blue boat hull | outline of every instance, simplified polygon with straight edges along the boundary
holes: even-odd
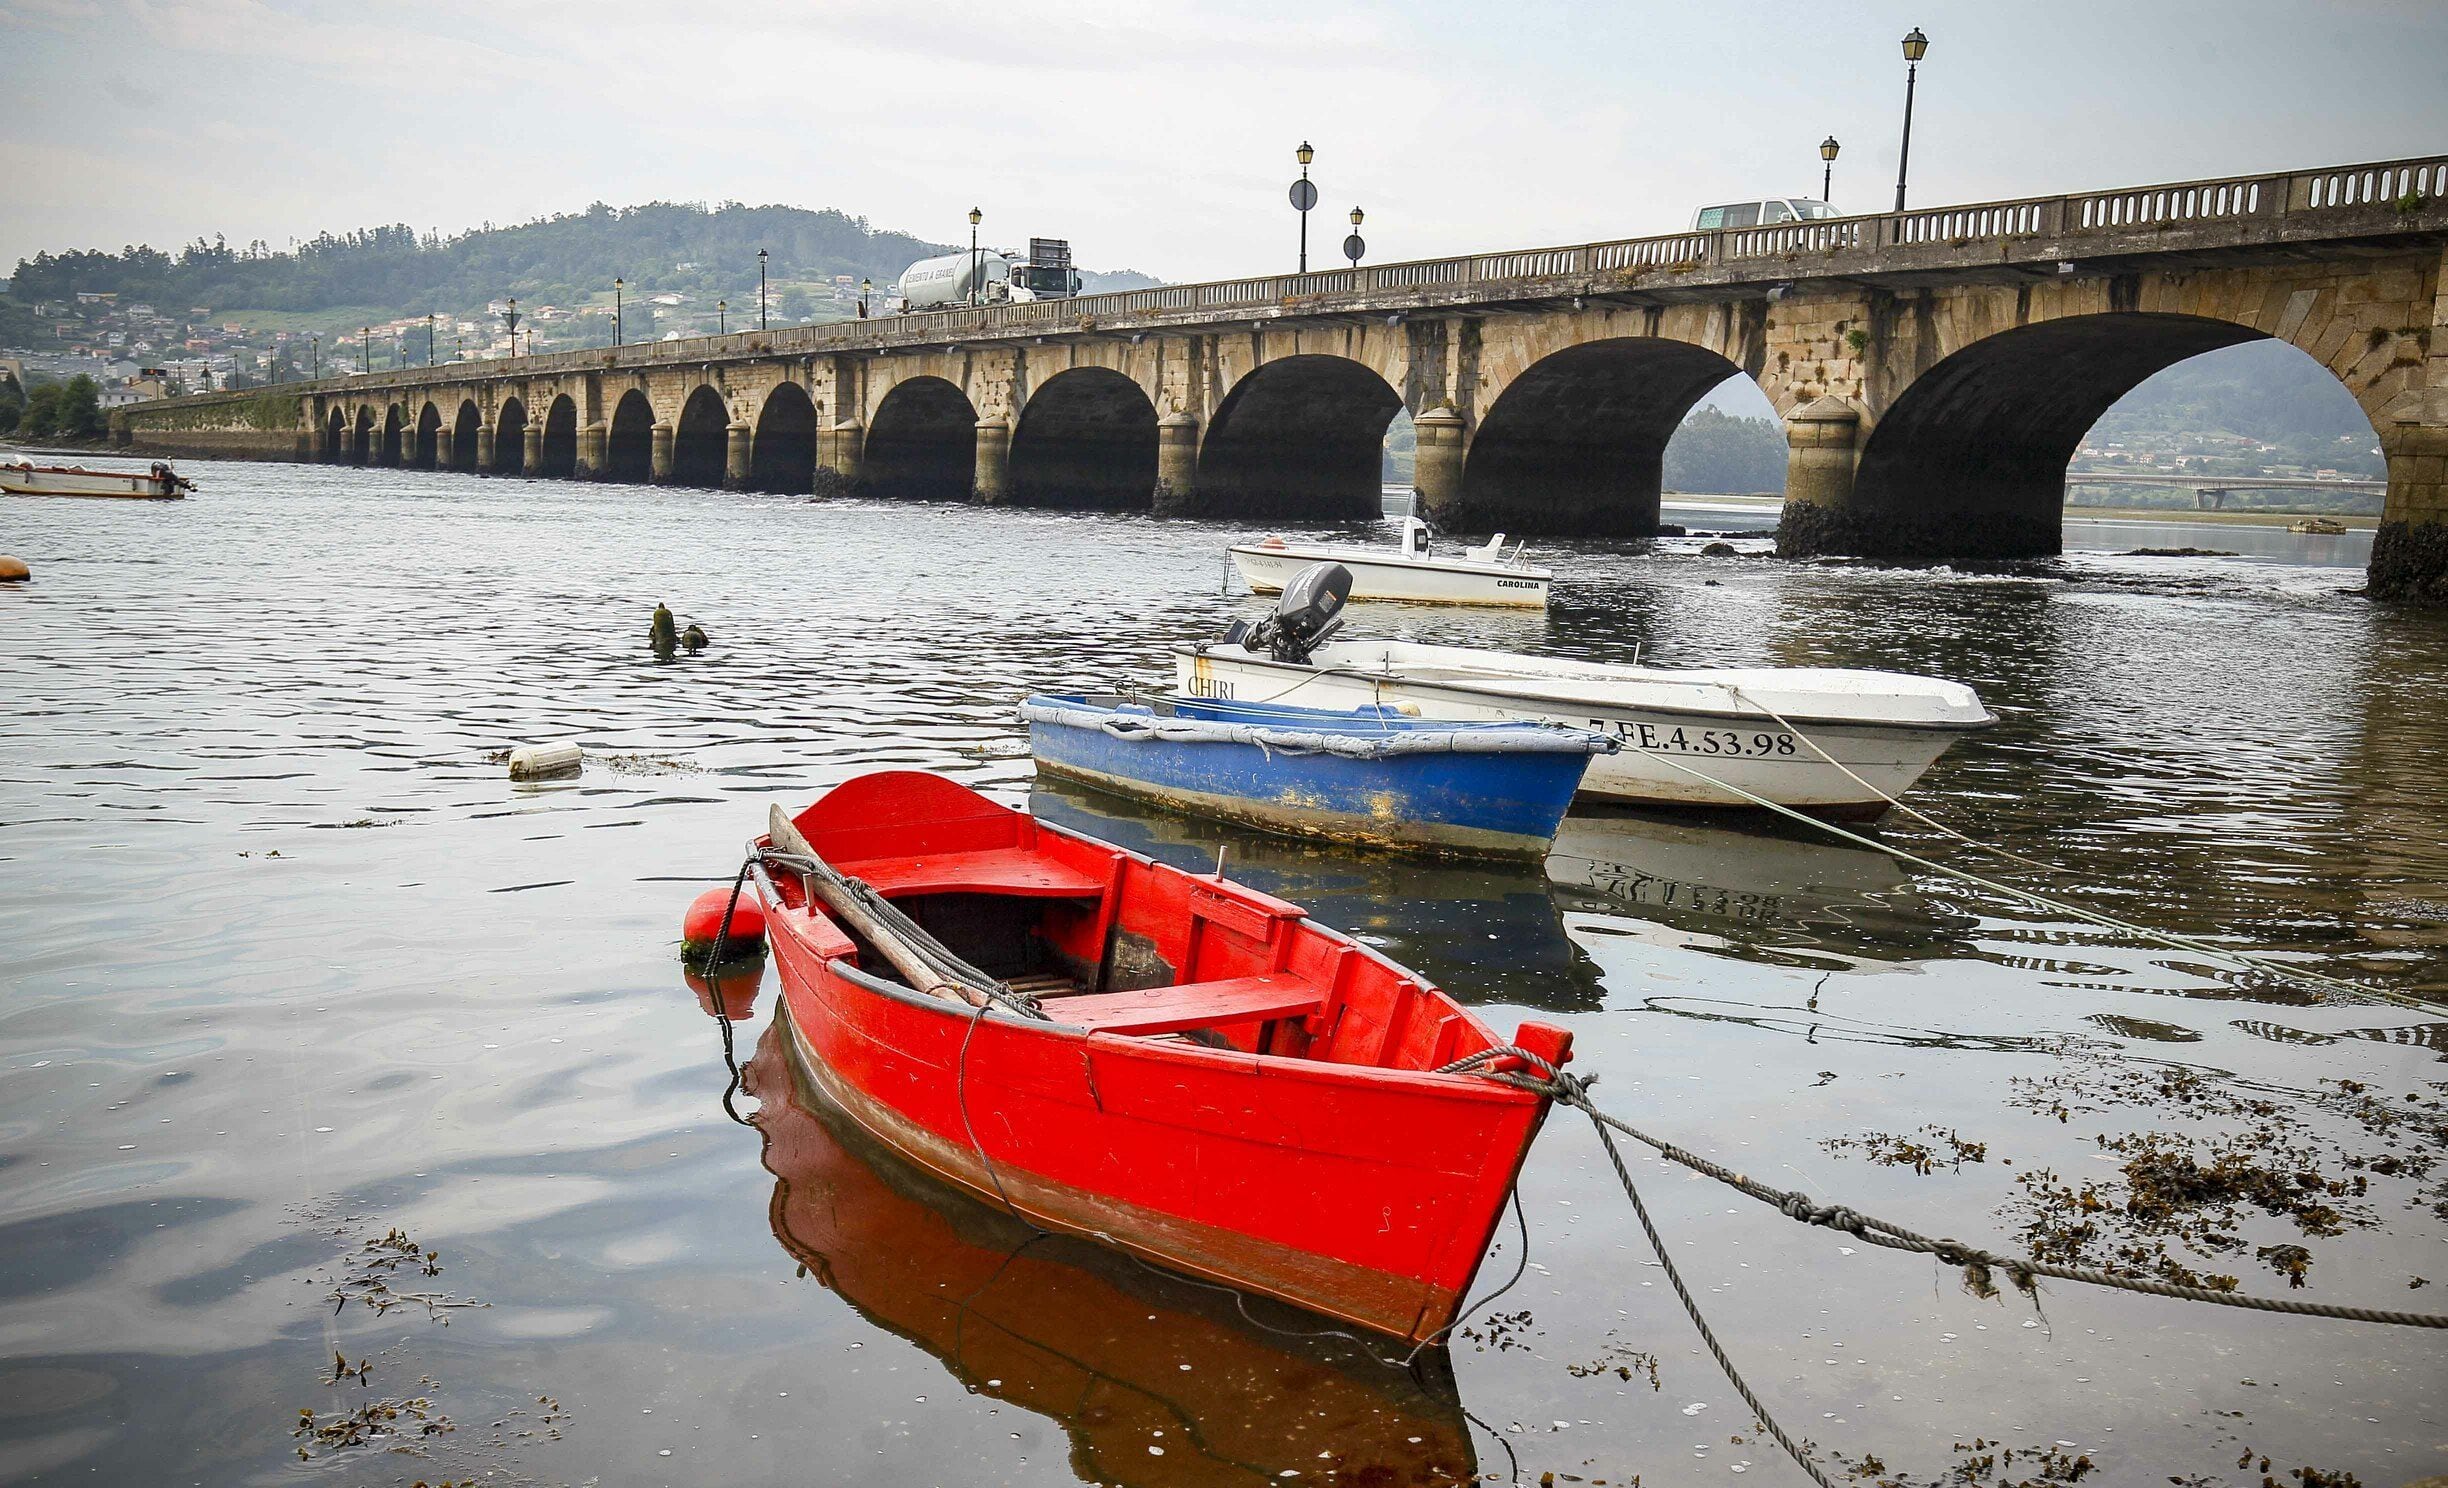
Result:
[[[1120,739],[1100,728],[1040,720],[1031,721],[1032,744],[1039,770],[1185,810],[1277,831],[1396,850],[1467,856],[1534,857],[1544,855],[1581,782],[1590,756],[1579,751],[1407,753],[1366,760],[1328,752],[1294,753],[1251,742]]]

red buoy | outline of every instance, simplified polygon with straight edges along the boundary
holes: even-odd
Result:
[[[754,892],[742,889],[726,929],[723,920],[726,905],[732,901],[732,890],[727,886],[707,890],[692,901],[685,915],[683,925],[683,954],[699,958],[711,954],[718,931],[722,932],[724,957],[743,956],[763,950],[767,925],[762,907]]]

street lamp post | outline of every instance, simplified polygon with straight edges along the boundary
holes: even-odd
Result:
[[[615,346],[623,345],[622,307],[624,280],[616,275],[615,284],[616,299],[615,312]]]
[[[1823,160],[1823,173],[1822,202],[1832,202],[1830,191],[1832,180],[1832,163],[1838,156],[1840,145],[1835,137],[1831,135],[1820,144],[1819,152]]]
[[[319,333],[312,333],[310,337],[312,344],[312,357],[314,376],[315,380],[320,381],[320,340]]]
[[[718,335],[727,335],[727,299],[718,299]]]
[[[1343,250],[1352,267],[1356,268],[1366,249],[1365,243],[1359,232],[1364,216],[1362,209],[1356,206],[1350,210],[1349,219],[1353,230],[1344,241]]]
[[[982,211],[974,206],[967,215],[971,228],[971,252],[972,260],[968,302],[974,306],[979,299],[981,262],[978,241],[978,227],[982,220]]]
[[[514,359],[518,354],[518,328],[521,318],[515,297],[510,297],[507,301],[507,308],[503,315],[510,334],[510,352]]]
[[[767,272],[768,250],[760,248],[758,254],[760,275],[759,316],[760,331],[768,330],[767,299]]]
[[[1901,212],[1905,209],[1907,173],[1914,97],[1917,80],[1917,63],[1925,55],[1929,40],[1917,26],[1902,39],[1902,48],[1908,62],[1908,82],[1901,143],[1899,153],[1899,172],[1894,210]]]
[[[428,357],[426,365],[430,368],[435,362],[435,330],[436,314],[430,311],[426,318],[428,330]]]
[[[1309,180],[1308,168],[1314,157],[1313,147],[1305,141],[1296,148],[1296,157],[1301,167],[1301,176],[1290,188],[1290,200],[1299,215],[1300,223],[1298,272],[1305,274],[1307,270],[1306,244],[1307,240],[1306,227],[1307,215],[1317,202],[1316,186]]]
[[[869,312],[869,297],[872,291],[872,281],[863,277],[860,284],[859,311],[859,318],[867,318]]]
[[[361,373],[370,375],[371,366],[370,361],[370,326],[362,326],[360,338],[361,350]]]

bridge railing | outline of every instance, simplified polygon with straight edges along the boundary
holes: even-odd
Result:
[[[1141,317],[1294,305],[1317,298],[1465,292],[1478,287],[1542,292],[1676,271],[1763,264],[1766,275],[1787,275],[1797,260],[1843,272],[1843,255],[1897,248],[2009,245],[2031,239],[2074,253],[2085,238],[2108,239],[2154,229],[2386,212],[2409,204],[2435,226],[2448,191],[2448,153],[2393,161],[1733,229],[1682,232],[1629,239],[1115,292],[1067,300],[964,308],[526,357],[516,363],[457,363],[382,377],[380,386],[407,387],[492,375],[536,375],[662,365],[762,354],[800,355],[959,342],[970,337],[1078,331]],[[365,385],[364,379],[332,378],[288,389],[313,393]]]

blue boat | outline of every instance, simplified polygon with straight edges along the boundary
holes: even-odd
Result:
[[[1552,841],[1592,755],[1619,747],[1613,740],[1587,731],[1548,724],[1422,720],[1379,705],[1348,711],[1182,697],[1137,701],[1116,696],[1040,695],[1021,705],[1039,770],[1193,812],[1298,835],[1450,856],[1541,856]]]

